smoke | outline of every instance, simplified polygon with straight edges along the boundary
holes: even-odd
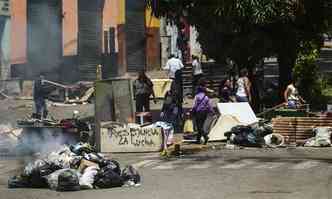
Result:
[[[23,154],[27,153],[32,154],[37,153],[42,156],[44,156],[54,151],[56,151],[60,149],[65,145],[73,144],[74,143],[78,141],[75,138],[69,134],[64,134],[62,129],[58,128],[27,128],[23,130],[21,138],[19,144],[18,142],[17,150],[19,154]]]
[[[63,130],[59,128],[31,128],[17,129],[13,128],[10,124],[0,124],[0,155],[16,155],[20,156],[31,155],[37,154],[41,156],[44,156],[52,152],[63,148],[64,145],[68,145],[73,144],[77,142],[77,138],[72,135],[74,134],[66,133],[68,134],[63,133]]]
[[[13,127],[9,124],[0,124],[0,151],[1,155],[5,154],[9,154],[13,153],[18,142],[18,137],[20,133],[21,132],[17,129],[13,129]]]

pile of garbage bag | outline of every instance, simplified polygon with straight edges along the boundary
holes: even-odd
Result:
[[[106,159],[103,155],[96,152],[91,145],[81,142],[71,146],[63,146],[58,150],[45,155],[44,157],[36,160],[26,165],[22,173],[12,177],[8,180],[8,188],[48,188],[59,191],[76,191],[86,189],[119,187],[124,186],[139,186],[141,179],[140,175],[134,167],[130,165],[126,166],[122,169],[117,161],[112,159]]]
[[[266,144],[265,143],[264,137],[267,135],[272,134],[273,131],[271,126],[267,125],[262,125],[255,127],[242,125],[238,125],[238,126],[233,127],[230,131],[225,133],[225,135],[229,141],[233,144],[246,147],[261,147]]]

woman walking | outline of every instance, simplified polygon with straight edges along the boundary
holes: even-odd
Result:
[[[204,139],[204,144],[207,144],[209,138],[208,136],[208,132],[204,132],[203,126],[209,114],[214,112],[211,101],[207,95],[206,94],[206,89],[204,80],[201,79],[199,82],[199,85],[197,89],[197,94],[195,95],[194,104],[192,110],[193,115],[196,123],[198,132],[197,141],[198,145],[201,141],[201,138],[203,135]]]

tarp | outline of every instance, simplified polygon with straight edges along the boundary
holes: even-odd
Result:
[[[254,124],[258,122],[258,120],[250,106],[249,103],[245,102],[241,102],[243,103],[218,103],[217,106],[219,111],[221,115],[229,115],[233,116],[240,122],[245,125],[249,125]]]
[[[209,141],[218,141],[225,140],[227,139],[224,134],[224,133],[229,131],[235,126],[239,125],[243,125],[236,117],[229,115],[221,115],[218,119],[216,123],[212,128],[209,134]]]

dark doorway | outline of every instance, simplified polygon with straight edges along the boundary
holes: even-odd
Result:
[[[60,68],[62,61],[62,1],[58,0],[29,0],[27,5],[28,25],[28,67],[26,71],[27,78],[33,78],[41,73],[45,73],[48,79],[57,80],[59,79]]]

